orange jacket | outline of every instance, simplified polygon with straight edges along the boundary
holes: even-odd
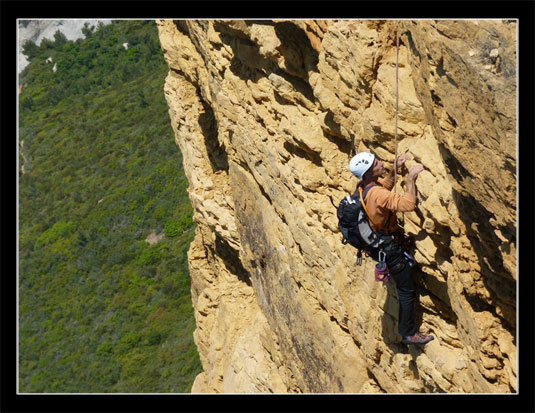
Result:
[[[413,211],[417,205],[417,201],[416,196],[406,192],[402,195],[390,192],[394,185],[394,181],[393,177],[387,176],[386,178],[378,180],[378,186],[375,186],[369,190],[364,201],[368,212],[375,223],[387,229],[388,232],[393,232],[398,229],[397,218],[395,212],[404,212]],[[375,226],[373,222],[369,222],[374,232],[380,229]]]

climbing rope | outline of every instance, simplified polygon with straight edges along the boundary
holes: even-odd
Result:
[[[399,49],[399,31],[396,27],[396,97],[395,120],[395,149],[394,172],[394,193],[396,192],[397,172],[397,132],[398,110],[398,71]]]
[[[397,173],[397,160],[398,156],[397,133],[398,108],[398,98],[399,94],[398,89],[398,77],[399,55],[399,27],[396,27],[396,99],[395,122],[395,149],[394,172],[394,193],[396,193]],[[404,212],[402,212],[402,217],[401,222],[397,224],[402,228],[404,228]]]

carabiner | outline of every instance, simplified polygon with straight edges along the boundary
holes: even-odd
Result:
[[[385,262],[386,257],[386,253],[381,250],[380,252],[379,250],[379,260],[377,261],[381,262]],[[382,257],[381,259],[381,255],[382,253]]]

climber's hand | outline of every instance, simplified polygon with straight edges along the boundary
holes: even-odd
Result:
[[[413,178],[415,179],[418,175],[420,172],[424,170],[424,166],[421,164],[414,164],[410,169],[408,173],[408,177]]]
[[[398,168],[402,167],[405,162],[409,159],[409,156],[407,152],[405,152],[397,158],[396,167]]]

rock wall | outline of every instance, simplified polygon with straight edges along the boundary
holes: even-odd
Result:
[[[188,254],[197,327],[195,337],[204,370],[196,379],[192,392],[284,392],[361,393],[462,392],[507,393],[517,391],[516,317],[516,21],[343,21],[274,21],[183,20],[157,22],[162,48],[170,70],[164,87],[173,127],[183,158],[197,230]],[[374,262],[364,257],[362,267],[355,266],[355,249],[342,245],[333,202],[354,190],[357,181],[348,170],[348,162],[357,150],[373,151],[391,168],[395,151],[396,63],[396,30],[400,33],[398,153],[409,152],[408,168],[417,161],[428,167],[416,180],[420,201],[416,211],[398,215],[406,232],[415,239],[415,255],[420,267],[413,273],[418,287],[417,318],[423,332],[432,333],[436,339],[423,347],[401,345],[397,330],[398,299],[394,283],[377,283],[373,275]],[[398,174],[396,192],[404,193],[406,172]]]

